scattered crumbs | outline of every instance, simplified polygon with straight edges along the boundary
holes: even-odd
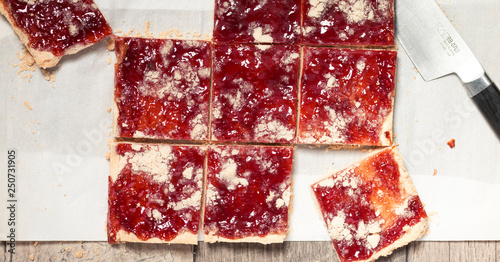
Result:
[[[122,30],[118,29],[116,31],[115,29],[115,34],[118,34],[124,32]]]
[[[112,110],[111,107],[107,107],[106,110],[109,114]]]
[[[153,33],[149,32],[150,25],[150,21],[149,20],[145,22],[145,37],[153,38],[154,37]]]
[[[30,254],[29,257],[30,260],[33,261],[34,261],[34,254]]]
[[[192,35],[193,39],[194,38],[200,39],[201,38],[201,34],[197,32],[194,32]]]
[[[109,54],[108,52],[108,56],[107,61],[108,65],[111,65],[112,61],[112,59],[110,55]]]
[[[177,29],[173,29],[173,33],[174,33],[176,37],[181,37],[185,34],[180,33]]]
[[[455,139],[452,139],[448,141],[447,144],[451,149],[455,148]]]
[[[161,38],[173,37],[173,29],[171,29],[160,33],[159,36]]]
[[[107,38],[106,41],[107,47],[109,51],[113,51],[115,48],[115,42],[113,38]]]
[[[437,169],[434,169],[433,176],[436,176],[437,174]]]
[[[80,251],[79,251],[75,253],[75,257],[79,259],[81,259],[83,257],[83,253]]]
[[[33,245],[36,247],[38,245],[38,241],[35,241]]]
[[[132,34],[135,30],[135,28],[131,27],[129,31],[125,33],[123,33],[124,36],[128,36]]]
[[[139,31],[135,32],[136,33],[132,36],[135,37],[143,37],[143,36],[140,31]]]
[[[19,67],[18,73],[17,73],[21,78],[25,79],[27,78],[29,82],[33,76],[31,73],[29,73],[23,74],[24,71],[33,72],[35,71],[37,67],[33,58],[29,52],[25,49],[24,48],[22,52],[18,52],[16,53],[20,63],[11,65],[14,67]]]
[[[44,78],[45,80],[50,82],[52,86],[53,87],[54,87],[53,83],[56,81],[56,77],[55,76],[54,71],[46,69],[40,69],[43,74],[44,74]]]
[[[204,33],[204,39],[207,40],[211,40],[212,38],[212,36],[210,34],[206,33]]]
[[[32,108],[28,102],[26,101],[24,101],[24,105],[28,110],[32,110]]]

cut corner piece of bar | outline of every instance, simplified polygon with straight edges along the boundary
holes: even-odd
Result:
[[[146,144],[126,142],[120,142],[112,145],[110,162],[111,170],[109,179],[108,202],[108,215],[107,230],[109,243],[135,242],[158,243],[197,244],[200,224],[200,215],[206,154],[206,146],[154,144]]]
[[[322,47],[303,47],[304,58],[301,75],[299,119],[298,130],[298,143],[305,144],[346,146],[390,146],[392,142],[393,108],[394,102],[397,52],[389,50],[354,49]]]
[[[115,37],[115,46],[117,61],[115,68],[114,133],[115,137],[150,139],[161,139],[191,141],[208,141],[209,100],[211,67],[211,45],[210,41],[141,38],[129,37]]]
[[[402,158],[395,146],[374,152],[362,160],[315,183],[311,187],[315,201],[324,220],[335,250],[341,262],[348,261],[373,261],[379,257],[391,254],[395,249],[403,246],[427,234],[428,230],[428,216],[405,167]]]
[[[32,56],[38,66],[42,68],[48,68],[56,66],[63,56],[76,53],[85,48],[98,42],[108,36],[112,34],[112,30],[95,3],[91,0],[78,0],[80,1],[66,0],[57,1],[53,0],[37,1],[13,0],[0,0],[0,13],[6,17],[13,29]]]
[[[288,220],[291,210],[291,194],[292,190],[291,175],[293,160],[293,148],[277,146],[210,146],[208,156],[205,206],[203,227],[204,241],[211,243],[218,242],[254,242],[263,244],[282,243],[285,239],[288,232]]]

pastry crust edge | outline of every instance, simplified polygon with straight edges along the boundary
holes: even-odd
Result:
[[[310,192],[315,206],[323,225],[328,228],[318,201],[314,193],[313,186],[321,181],[330,177],[333,175],[359,163],[375,155],[384,151],[389,151],[398,165],[400,174],[400,184],[404,185],[404,189],[408,195],[414,196],[418,196],[417,192],[406,168],[403,159],[396,146],[386,147],[369,154],[356,162],[341,169],[331,172],[327,175],[320,178],[313,182],[310,187]],[[429,219],[428,216],[423,218],[416,224],[408,228],[403,236],[388,246],[372,254],[372,256],[365,260],[355,260],[358,262],[371,262],[381,257],[390,255],[393,251],[410,243],[426,235],[429,230]],[[334,248],[337,258],[341,261],[336,249]]]
[[[11,15],[8,11],[3,1],[0,0],[0,12],[9,22],[14,31],[19,38],[21,42],[27,49],[32,56],[37,66],[43,69],[50,68],[56,66],[61,59],[65,55],[69,55],[74,54],[82,50],[99,42],[110,35],[105,35],[95,43],[91,43],[87,45],[80,44],[76,44],[69,47],[64,50],[64,54],[61,56],[57,56],[52,53],[48,51],[43,51],[35,49],[29,46],[29,39],[27,34],[20,28],[16,24],[13,20]]]

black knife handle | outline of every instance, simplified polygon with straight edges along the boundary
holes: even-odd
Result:
[[[478,93],[474,96],[472,98],[477,106],[478,106],[480,110],[491,126],[499,139],[500,139],[500,91],[494,83],[491,83],[487,88]]]

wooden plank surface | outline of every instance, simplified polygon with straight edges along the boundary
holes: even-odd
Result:
[[[133,244],[111,245],[104,242],[16,242],[16,254],[12,256],[6,252],[6,243],[2,241],[0,258],[0,262],[21,261],[130,261],[205,262],[238,262],[271,261],[275,262],[330,261],[338,261],[330,242],[286,242],[282,244],[263,245],[257,244],[229,244],[225,243],[211,244],[200,242],[198,246],[180,245],[145,244]],[[500,261],[500,241],[462,242],[428,242],[418,241],[397,250],[387,258],[377,260],[383,262],[414,262],[419,261],[434,262],[479,262]]]

